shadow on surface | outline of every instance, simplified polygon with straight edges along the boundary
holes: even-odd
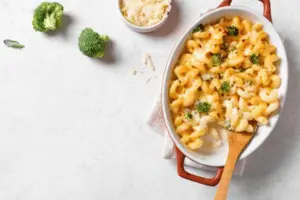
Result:
[[[145,33],[143,34],[155,37],[163,37],[167,36],[173,32],[179,24],[180,20],[180,11],[178,5],[179,4],[175,1],[172,1],[172,7],[167,20],[163,26],[158,29],[158,30],[151,33]]]
[[[103,64],[110,65],[110,68],[112,65],[113,67],[116,62],[116,56],[115,58],[116,53],[115,46],[115,42],[112,40],[110,40],[106,45],[105,53],[104,57],[95,59],[92,59],[93,62],[95,62]]]

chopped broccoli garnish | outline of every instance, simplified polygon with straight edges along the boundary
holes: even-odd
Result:
[[[185,114],[184,118],[190,120],[192,119],[192,114],[190,112],[186,111]]]
[[[208,113],[211,107],[211,106],[212,105],[207,102],[199,102],[196,106],[196,110],[200,113]]]
[[[222,93],[226,93],[230,91],[230,83],[228,81],[224,81],[221,85],[220,92]]]
[[[220,66],[222,61],[221,55],[219,54],[213,54],[212,57],[212,65],[215,66]]]
[[[247,70],[244,68],[239,68],[240,73],[241,72],[245,72]]]
[[[25,47],[25,46],[21,44],[17,41],[8,39],[7,39],[3,41],[6,46],[8,47],[20,49]]]
[[[251,63],[255,64],[259,64],[259,59],[260,61],[259,55],[253,54],[250,56],[250,59]]]
[[[101,35],[96,32],[92,31],[94,30],[90,28],[85,28],[81,33],[78,39],[78,45],[81,52],[85,55],[92,58],[100,58],[104,56],[105,48],[106,44],[109,40],[109,37],[106,35]]]
[[[33,18],[32,22],[33,28],[37,31],[41,32],[45,32],[54,31],[61,27],[62,23],[63,14],[64,8],[60,3],[56,2],[43,2],[35,9]]]
[[[237,36],[239,33],[239,29],[238,28],[234,26],[231,26],[227,28],[228,34],[231,36]]]
[[[205,28],[206,27],[202,24],[201,24],[193,30],[193,33],[198,32],[203,32]]]

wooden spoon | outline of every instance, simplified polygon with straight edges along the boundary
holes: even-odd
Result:
[[[256,131],[252,133],[244,132],[237,133],[239,132],[231,132],[228,137],[229,149],[228,157],[224,168],[223,174],[221,178],[217,192],[215,197],[214,200],[226,200],[227,195],[230,183],[234,170],[237,161],[241,154],[250,142],[254,136]],[[256,129],[256,125],[254,126],[255,128],[253,129]]]

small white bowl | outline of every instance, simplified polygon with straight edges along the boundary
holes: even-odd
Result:
[[[169,5],[169,7],[165,15],[159,23],[149,26],[138,26],[134,24],[133,24],[126,19],[121,10],[121,1],[123,0],[118,0],[118,6],[119,12],[122,18],[122,19],[127,26],[132,30],[137,32],[144,33],[152,32],[160,28],[167,20],[169,16],[171,9],[172,5],[172,0],[170,0]]]

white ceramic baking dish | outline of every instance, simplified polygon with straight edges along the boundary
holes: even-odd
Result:
[[[186,40],[189,36],[192,30],[200,24],[209,24],[224,16],[229,17],[239,16],[246,19],[263,24],[264,30],[268,33],[271,43],[277,47],[277,53],[281,60],[279,68],[279,71],[282,82],[279,92],[281,99],[281,111],[285,100],[288,82],[288,63],[285,49],[282,41],[272,24],[270,1],[268,0],[262,0],[264,7],[264,16],[248,8],[237,6],[230,6],[232,0],[224,0],[217,9],[211,11],[201,16],[183,35],[172,51],[169,59],[166,68],[163,80],[162,95],[162,103],[164,116],[168,132],[176,147],[177,161],[177,167],[179,176],[189,180],[208,185],[213,186],[218,184],[222,174],[228,152],[228,145],[225,145],[214,152],[208,155],[204,153],[190,151],[181,143],[179,138],[174,129],[169,106],[169,99],[168,92],[170,80],[173,72],[174,67],[182,51]],[[278,114],[270,118],[270,125],[259,126],[258,130],[254,139],[241,155],[240,159],[244,159],[248,156],[260,146],[261,146],[273,130],[279,118],[279,114]],[[184,162],[185,156],[196,162],[204,165],[218,168],[216,176],[212,178],[204,178],[189,173],[184,170]]]
[[[169,15],[171,11],[172,5],[172,0],[169,0],[169,7],[163,18],[162,17],[161,21],[156,24],[148,26],[138,26],[130,22],[126,19],[122,13],[121,8],[122,0],[118,0],[118,6],[119,14],[120,14],[123,21],[130,29],[136,32],[145,33],[147,33],[152,32],[157,30],[165,24],[168,19]]]

